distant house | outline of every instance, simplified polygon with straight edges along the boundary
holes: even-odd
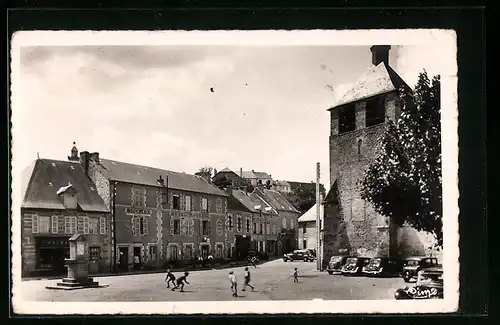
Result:
[[[21,236],[22,276],[63,275],[67,273],[65,258],[69,258],[69,244],[68,239],[75,234],[83,234],[87,244],[90,261],[89,266],[89,273],[110,272],[111,268],[110,215],[109,209],[99,195],[95,185],[87,175],[81,165],[74,160],[75,151],[73,150],[73,161],[63,161],[47,159],[37,159],[22,174],[23,190],[23,196],[21,208]]]
[[[287,194],[291,194],[292,192],[291,185],[287,181],[277,180],[272,182],[272,188],[277,191],[281,193]]]
[[[302,215],[298,220],[299,227],[298,238],[299,244],[301,249],[317,249],[317,230],[316,226],[317,218],[317,206],[316,204]],[[322,229],[323,225],[324,208],[321,204],[320,211],[320,220],[321,224],[320,229]]]
[[[257,172],[253,170],[249,171],[244,171],[240,170],[240,177],[244,178],[250,181],[253,186],[263,185],[267,185],[272,186],[272,176],[264,172]]]
[[[215,173],[213,177],[212,178],[212,183],[217,183],[221,182],[225,180],[229,182],[234,186],[236,181],[241,177],[227,167]]]
[[[253,247],[257,251],[265,253],[272,256],[282,254],[282,244],[280,240],[281,224],[279,212],[268,202],[269,200],[264,193],[256,188],[249,196],[257,206],[258,214],[254,218],[253,222],[254,226],[252,235]]]
[[[279,241],[280,251],[284,252],[288,252],[298,247],[298,239],[297,235],[298,219],[300,216],[300,212],[294,207],[292,203],[287,200],[284,195],[274,190],[269,190],[262,187],[257,187],[252,194],[265,202],[270,206],[278,213],[280,221],[281,221],[279,235]]]

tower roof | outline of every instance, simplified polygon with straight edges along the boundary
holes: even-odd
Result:
[[[339,106],[359,101],[363,99],[398,90],[401,87],[411,91],[411,89],[397,73],[388,65],[381,61],[378,65],[372,65],[354,84],[351,88],[347,90],[344,94],[329,110]]]

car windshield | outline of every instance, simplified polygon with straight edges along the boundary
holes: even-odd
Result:
[[[372,258],[369,263],[370,267],[371,266],[377,267],[380,266],[380,265],[382,261],[380,258]]]
[[[419,264],[419,260],[408,260],[406,263],[407,266],[418,266]]]
[[[349,265],[357,264],[358,259],[356,258],[349,258],[348,260],[347,258],[346,264]]]

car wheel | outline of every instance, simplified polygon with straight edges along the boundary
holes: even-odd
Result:
[[[407,272],[404,272],[403,278],[405,282],[408,282],[406,283],[410,282],[411,276],[409,271],[405,271]]]
[[[328,271],[329,276],[330,275],[333,275],[333,271]]]

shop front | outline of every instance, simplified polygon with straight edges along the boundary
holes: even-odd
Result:
[[[65,259],[69,257],[69,246],[68,235],[63,237],[36,237],[36,271],[41,275],[63,275],[67,272]]]

